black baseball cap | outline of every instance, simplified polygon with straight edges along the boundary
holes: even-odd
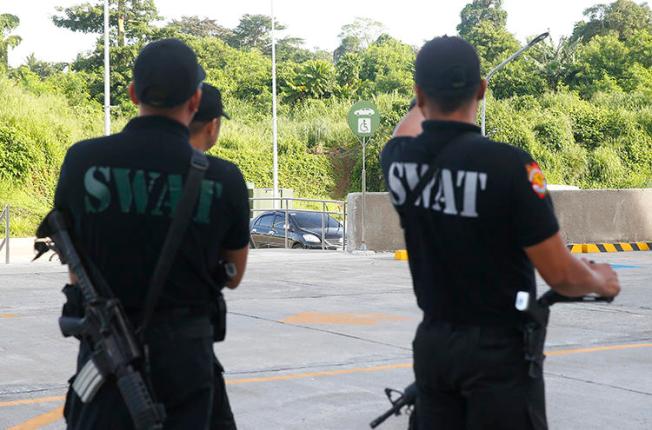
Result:
[[[480,64],[480,59],[474,47],[462,38],[445,36],[435,38],[425,44],[417,55],[415,70],[415,83],[427,93],[439,95],[453,94],[476,88],[481,81]]]
[[[133,73],[136,95],[142,103],[155,107],[175,107],[189,100],[202,83],[206,76],[204,71],[198,63],[197,57],[193,50],[179,39],[170,38],[152,42],[142,49],[135,61]]]
[[[230,119],[229,115],[225,113],[220,92],[217,88],[205,82],[202,87],[202,97],[199,108],[192,121],[210,121],[219,117],[223,117]]]

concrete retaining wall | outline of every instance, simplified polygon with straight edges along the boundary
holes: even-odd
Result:
[[[652,241],[652,189],[629,189],[627,190],[560,190],[551,192],[564,239],[569,243]],[[366,227],[367,246],[370,251],[391,251],[405,247],[398,217],[392,206],[387,193],[367,193]],[[353,193],[348,196],[348,207],[347,230],[348,250],[361,249],[361,228],[362,224],[361,193]]]

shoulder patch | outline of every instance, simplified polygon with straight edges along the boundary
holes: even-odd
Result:
[[[547,192],[547,182],[545,177],[541,169],[537,163],[533,161],[525,166],[528,174],[528,179],[531,184],[533,190],[538,197],[542,199],[546,198]]]

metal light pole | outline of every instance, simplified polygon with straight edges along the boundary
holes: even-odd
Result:
[[[277,91],[276,68],[276,44],[275,25],[274,0],[271,0],[271,19],[272,27],[271,32],[272,54],[272,107],[273,147],[273,188],[274,208],[278,208],[278,203],[277,199],[279,198],[278,178],[278,150],[277,127]]]
[[[490,71],[486,78],[487,84],[488,85],[491,79],[496,73],[502,69],[508,64],[521,56],[524,52],[528,50],[535,45],[539,43],[549,36],[549,32],[545,32],[534,39],[525,46],[520,49],[504,61]],[[483,101],[482,106],[481,123],[482,135],[486,135],[486,95]]]
[[[110,99],[110,57],[109,34],[110,30],[109,23],[110,14],[109,5],[109,0],[105,0],[104,5],[104,112],[105,116],[104,129],[105,135],[111,135]]]

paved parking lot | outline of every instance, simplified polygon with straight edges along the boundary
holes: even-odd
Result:
[[[401,388],[413,380],[410,364],[412,336],[420,316],[413,299],[407,263],[393,260],[389,254],[347,255],[342,253],[275,250],[254,250],[244,284],[236,291],[228,292],[229,317],[228,340],[215,348],[227,371],[228,388],[240,429],[363,429],[388,406],[383,394],[384,387]],[[614,262],[625,286],[621,297],[612,305],[559,305],[554,309],[548,342],[546,366],[549,419],[551,429],[652,429],[652,252],[593,255],[594,260]],[[59,291],[66,278],[63,267],[55,263],[0,265],[0,429],[62,429],[61,408],[67,380],[73,372],[76,341],[61,338],[56,323],[63,297]],[[382,429],[406,429],[405,417],[391,418]]]

